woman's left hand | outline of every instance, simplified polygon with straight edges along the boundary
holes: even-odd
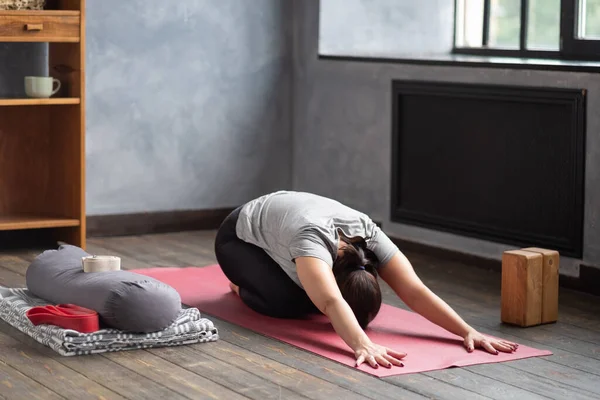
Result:
[[[483,335],[477,331],[473,330],[466,335],[464,339],[464,345],[468,352],[472,352],[476,348],[481,348],[493,354],[499,354],[499,351],[511,353],[517,350],[518,344],[508,341],[491,338]]]

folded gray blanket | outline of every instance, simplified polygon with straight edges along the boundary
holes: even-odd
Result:
[[[47,302],[33,295],[26,289],[5,288],[0,286],[0,318],[17,329],[64,356],[72,356],[137,349],[182,345],[214,341],[218,340],[218,331],[210,320],[201,317],[199,310],[194,308],[182,309],[177,319],[167,328],[161,331],[149,333],[133,333],[112,329],[103,329],[93,333],[82,333],[50,325],[33,325],[27,317],[26,312],[32,307],[49,305]]]

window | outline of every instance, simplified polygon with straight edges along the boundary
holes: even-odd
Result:
[[[600,0],[456,0],[454,53],[493,56],[600,60]]]

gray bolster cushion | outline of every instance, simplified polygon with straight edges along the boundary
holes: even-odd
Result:
[[[64,245],[56,250],[46,250],[31,263],[26,272],[26,282],[28,290],[33,294],[53,304],[74,304],[97,311],[105,325],[118,329],[131,332],[155,332],[167,328],[177,317],[181,309],[181,298],[177,291],[172,287],[152,278],[123,270],[92,273],[83,272],[82,257],[91,256],[79,247]]]

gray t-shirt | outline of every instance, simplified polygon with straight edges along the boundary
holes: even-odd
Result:
[[[301,287],[294,260],[302,256],[319,258],[332,267],[337,254],[339,237],[338,229],[347,237],[360,236],[366,240],[367,246],[378,258],[382,265],[389,261],[399,249],[379,228],[368,216],[331,199],[310,193],[287,191],[279,191],[257,198],[244,205],[240,212],[236,227],[237,236],[242,240],[264,249],[270,257],[278,263],[291,279]]]

